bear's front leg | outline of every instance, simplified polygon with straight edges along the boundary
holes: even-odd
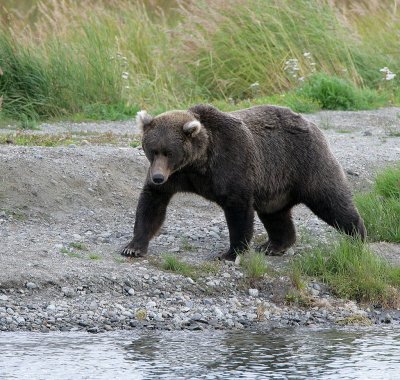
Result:
[[[229,231],[230,243],[230,247],[228,251],[220,257],[223,259],[233,261],[235,260],[238,253],[247,249],[253,235],[254,210],[251,205],[246,206],[238,205],[239,206],[224,207],[224,211]]]
[[[161,227],[164,221],[168,204],[172,196],[172,194],[154,188],[146,185],[142,191],[137,208],[134,229],[134,236],[131,242],[122,250],[121,255],[131,257],[141,257],[146,255],[149,243],[151,239]]]

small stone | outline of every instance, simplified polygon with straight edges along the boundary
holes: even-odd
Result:
[[[215,306],[214,307],[214,311],[217,318],[221,319],[223,316],[224,315],[222,311],[219,307]]]
[[[56,310],[56,306],[53,304],[49,304],[46,309],[46,310],[50,311],[54,311]]]
[[[319,296],[320,292],[320,291],[314,288],[310,289],[311,294],[314,296]]]
[[[203,319],[202,315],[199,313],[195,313],[194,315],[193,313],[192,320],[196,321],[201,320]]]
[[[32,290],[37,288],[37,285],[36,284],[32,282],[27,282],[29,283],[25,283],[27,284],[25,285],[27,289]]]
[[[290,248],[286,250],[286,256],[294,256],[295,252],[293,248]]]
[[[348,175],[359,177],[360,174],[357,172],[353,171],[349,169],[347,169],[346,172]]]
[[[82,240],[82,236],[78,234],[73,234],[72,236],[75,242],[76,241],[80,241]]]
[[[258,297],[259,293],[258,289],[254,289],[250,288],[249,291],[248,290],[250,296],[253,297]]]
[[[17,320],[16,320],[19,325],[21,325],[25,324],[25,319],[22,317],[18,317]]]
[[[129,288],[127,292],[130,296],[133,296],[135,294],[135,290],[133,288]]]
[[[8,296],[7,296],[4,294],[0,294],[0,301],[7,301],[8,300]]]
[[[312,287],[317,290],[320,291],[321,291],[321,286],[317,283],[312,283]]]
[[[74,296],[75,292],[73,288],[69,287],[63,287],[62,286],[61,291],[64,295],[65,297],[69,297],[70,298]]]
[[[220,239],[220,235],[217,233],[213,231],[209,231],[209,232],[208,234],[213,237],[217,239]]]
[[[236,266],[239,266],[241,261],[241,257],[238,255],[235,260],[235,262],[234,262]]]

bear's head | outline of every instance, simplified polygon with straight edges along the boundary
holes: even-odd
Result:
[[[151,164],[149,174],[151,182],[156,185],[160,185],[166,182],[171,174],[180,170],[186,166],[194,163],[203,159],[208,145],[208,135],[207,131],[193,113],[186,111],[170,111],[154,117],[150,115],[145,111],[141,111],[137,114],[136,121],[137,126],[143,130],[142,148]]]

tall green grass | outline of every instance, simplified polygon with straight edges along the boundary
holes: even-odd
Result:
[[[287,105],[301,112],[312,112],[319,108],[357,109],[375,107],[400,97],[396,84],[397,78],[390,82],[382,80],[381,67],[388,66],[395,72],[400,72],[400,61],[396,48],[398,41],[395,31],[399,24],[397,10],[391,7],[391,1],[385,0],[373,8],[366,3],[363,14],[346,10],[346,17],[341,12],[342,6],[321,0],[251,0],[215,1],[207,0],[180,2],[178,11],[172,11],[173,1],[157,3],[164,4],[164,9],[156,8],[150,2],[115,0],[110,2],[89,0],[85,2],[47,0],[36,3],[35,19],[27,25],[26,20],[11,12],[4,17],[0,26],[0,95],[4,96],[0,116],[28,120],[32,120],[76,114],[83,118],[117,118],[132,117],[139,108],[146,108],[158,113],[170,108],[182,108],[199,101],[220,103],[226,109],[233,103],[246,102],[250,105],[264,101]],[[321,90],[326,83],[333,87],[334,97],[328,96]],[[288,68],[287,61],[297,59],[296,69]],[[386,96],[382,97],[375,92],[364,90],[368,86]]]
[[[359,302],[368,302],[377,303],[392,307],[398,307],[400,300],[400,268],[393,267],[387,262],[370,251],[367,246],[363,242],[345,237],[334,243],[321,245],[294,261],[293,268],[296,271],[308,276],[315,277],[329,286],[334,293],[340,297],[353,299]]]
[[[397,166],[388,168],[378,174],[375,181],[373,190],[370,192],[356,195],[355,200],[358,209],[364,220],[368,234],[369,239],[375,241],[386,241],[400,243],[400,163]]]

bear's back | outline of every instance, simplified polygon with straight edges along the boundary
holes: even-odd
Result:
[[[254,133],[260,132],[265,129],[274,130],[280,130],[292,133],[310,132],[311,127],[310,123],[299,114],[295,113],[288,108],[268,105],[263,105],[261,106],[255,106],[250,108],[237,111],[229,112],[230,115],[238,119],[242,120],[245,125]]]

